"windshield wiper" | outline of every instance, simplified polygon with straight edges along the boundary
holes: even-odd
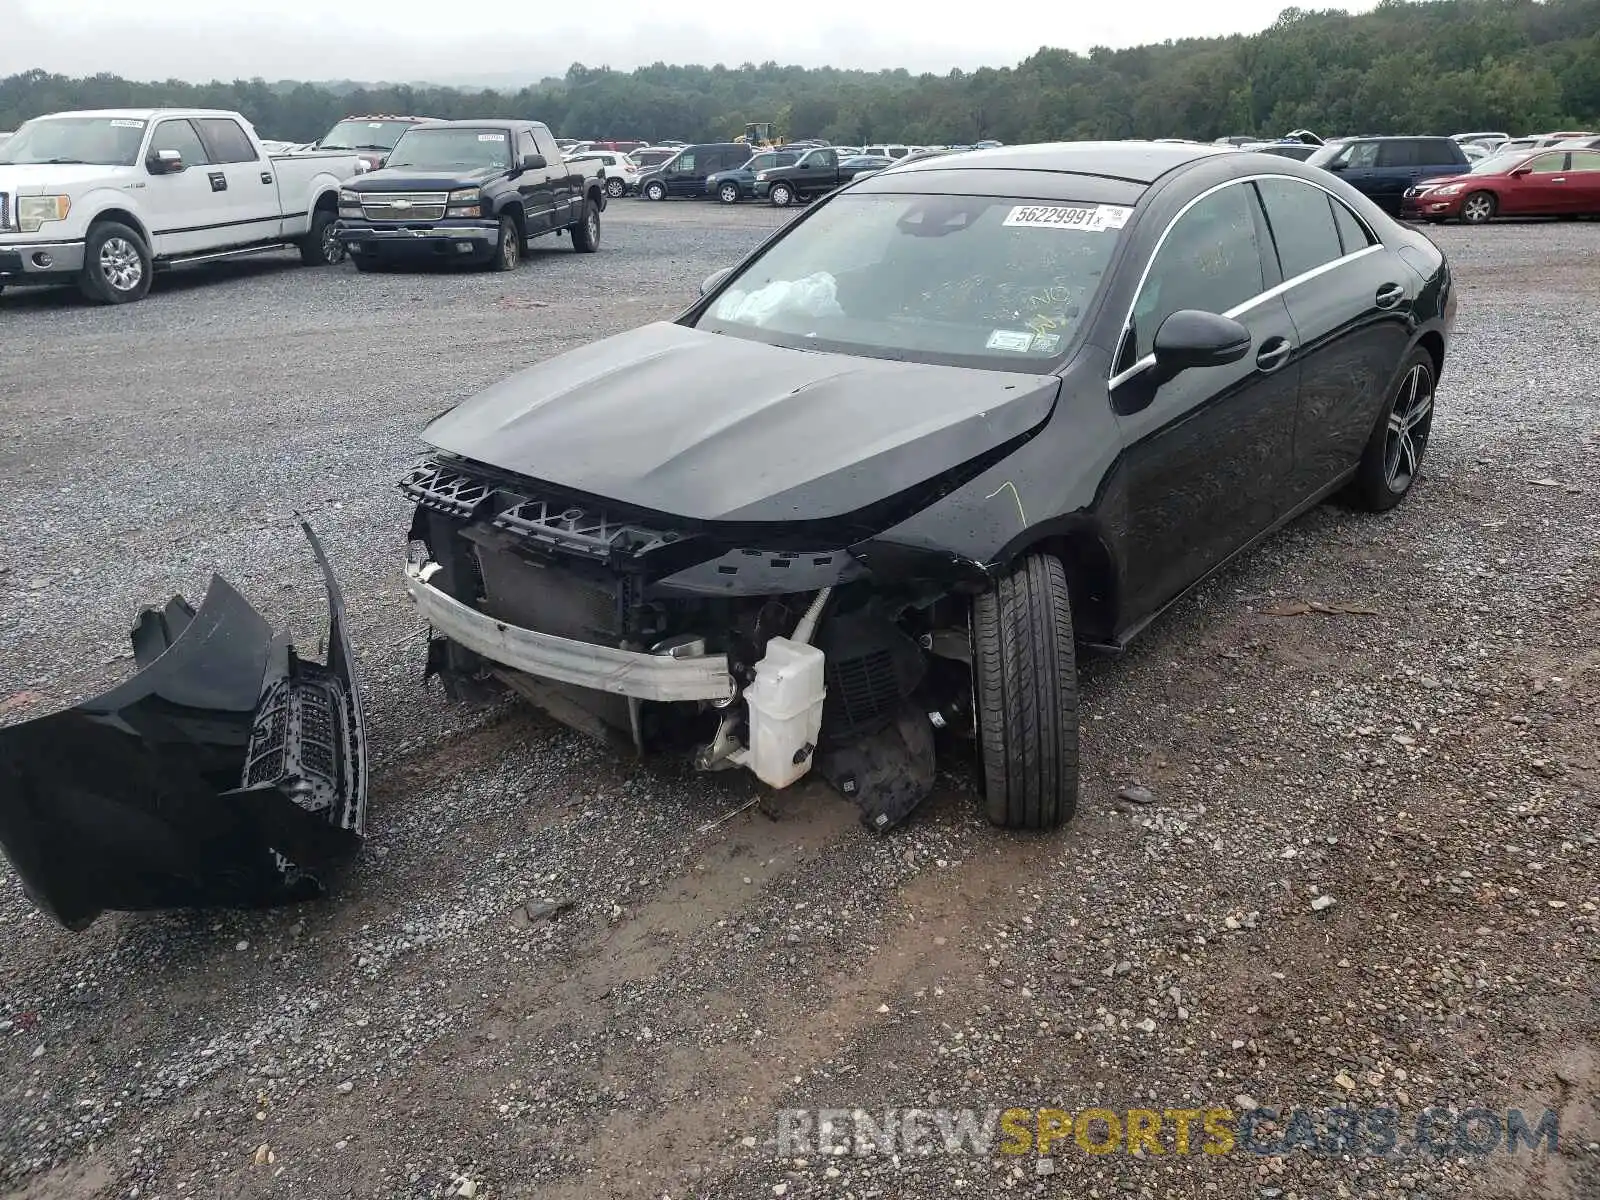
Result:
[[[86,161],[78,158],[59,157],[44,160],[40,160],[35,164],[29,165],[87,165]]]
[[[340,149],[377,150],[389,150],[393,148],[378,144],[358,144],[354,147],[336,147]]]

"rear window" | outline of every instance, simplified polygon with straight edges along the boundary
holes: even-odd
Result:
[[[800,222],[732,280],[696,324],[698,328],[784,346],[830,350],[877,357],[1027,371],[1046,371],[1075,341],[1131,209],[1116,206],[984,196],[843,193]]]

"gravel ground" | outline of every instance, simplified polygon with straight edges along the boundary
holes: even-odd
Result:
[[[139,306],[90,310],[66,294],[11,292],[1,299],[0,720],[15,720],[92,693],[129,670],[126,625],[139,604],[202,590],[215,569],[313,648],[324,621],[315,570],[288,514],[302,508],[323,536],[345,584],[376,747],[368,849],[332,901],[272,912],[109,915],[75,936],[36,916],[9,875],[0,882],[0,1183],[10,1196],[616,1197],[1053,1195],[1077,1197],[1579,1197],[1600,1195],[1600,902],[1596,722],[1600,709],[1600,385],[1593,304],[1600,224],[1439,230],[1463,286],[1461,316],[1425,474],[1409,502],[1382,519],[1319,509],[1178,607],[1121,660],[1093,666],[1085,683],[1083,804],[1062,836],[1017,838],[987,828],[959,767],[907,829],[874,840],[840,799],[813,783],[705,830],[755,793],[744,780],[631,763],[516,706],[453,708],[422,682],[417,626],[398,584],[407,509],[395,488],[427,417],[529,362],[677,310],[705,274],[732,262],[778,222],[772,209],[616,203],[597,258],[553,242],[514,275],[313,272],[276,258],[168,276]],[[839,1156],[775,1145],[779,1109],[1208,1108],[1320,1109],[1343,1103],[1400,1109],[1400,1148],[1391,1156],[1172,1152],[1087,1154],[1068,1138],[1048,1154],[923,1154],[899,1144]],[[1425,1154],[1410,1144],[1417,1112],[1430,1105],[1560,1112],[1558,1153]]]

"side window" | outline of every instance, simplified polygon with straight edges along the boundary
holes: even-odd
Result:
[[[518,161],[527,156],[539,153],[531,132],[526,130],[519,130],[516,139],[516,152]]]
[[[1600,172],[1600,152],[1592,151],[1575,151],[1570,154],[1571,162],[1570,171],[1577,173],[1589,173]]]
[[[837,165],[837,156],[835,151],[828,149],[815,152],[814,162],[815,166],[825,169],[834,169]]]
[[[1307,183],[1286,179],[1263,179],[1256,182],[1267,217],[1282,268],[1283,279],[1288,280],[1341,257],[1343,252],[1339,235],[1325,192]]]
[[[1425,165],[1458,164],[1464,161],[1466,156],[1459,143],[1447,138],[1433,138],[1421,144],[1426,151],[1426,157],[1419,160]]]
[[[1370,169],[1377,165],[1380,144],[1375,142],[1354,143],[1345,155],[1341,156],[1350,168],[1357,169]]]
[[[546,129],[536,127],[531,131],[535,145],[535,152],[544,157],[550,166],[557,166],[561,161],[561,156],[556,146],[553,138]]]
[[[686,174],[691,173],[695,170],[696,157],[693,153],[685,152],[678,157],[673,166],[673,172]]]
[[[248,137],[236,122],[229,118],[199,118],[196,122],[202,136],[210,149],[212,161],[219,164],[254,162],[258,160],[257,154]]]
[[[190,121],[181,119],[161,121],[156,127],[151,139],[149,152],[152,156],[163,150],[177,150],[185,167],[208,164],[211,160]]]
[[[1328,202],[1333,213],[1344,253],[1351,254],[1374,244],[1369,230],[1346,205],[1329,195]]]
[[[1418,164],[1417,149],[1416,142],[1409,140],[1395,140],[1377,144],[1379,148],[1377,166],[1381,168],[1409,167]]]
[[[1566,153],[1549,153],[1540,155],[1532,160],[1527,164],[1535,174],[1550,174],[1559,173],[1565,169]]]
[[[1260,294],[1264,290],[1262,248],[1258,240],[1253,194],[1249,184],[1231,184],[1199,201],[1171,227],[1153,259],[1133,311],[1133,358],[1118,365],[1123,369],[1153,352],[1154,334],[1166,317],[1181,309],[1198,309],[1221,314]]]

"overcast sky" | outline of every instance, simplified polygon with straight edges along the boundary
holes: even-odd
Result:
[[[1125,0],[1104,4],[1044,3],[961,5],[949,0],[807,0],[803,4],[754,0],[602,0],[598,3],[554,0],[502,9],[507,26],[491,30],[486,9],[411,0],[348,6],[255,0],[0,0],[0,76],[38,67],[75,76],[105,71],[134,79],[264,78],[459,81],[489,77],[533,80],[562,73],[574,61],[626,70],[653,62],[713,64],[763,61],[876,69],[902,66],[915,72],[1012,64],[1046,44],[1083,51],[1096,44],[1120,47],[1160,40],[1260,30],[1272,22],[1287,0],[1232,0],[1227,4],[1198,4],[1190,0]],[[1374,0],[1356,0],[1340,7],[1368,9]]]

